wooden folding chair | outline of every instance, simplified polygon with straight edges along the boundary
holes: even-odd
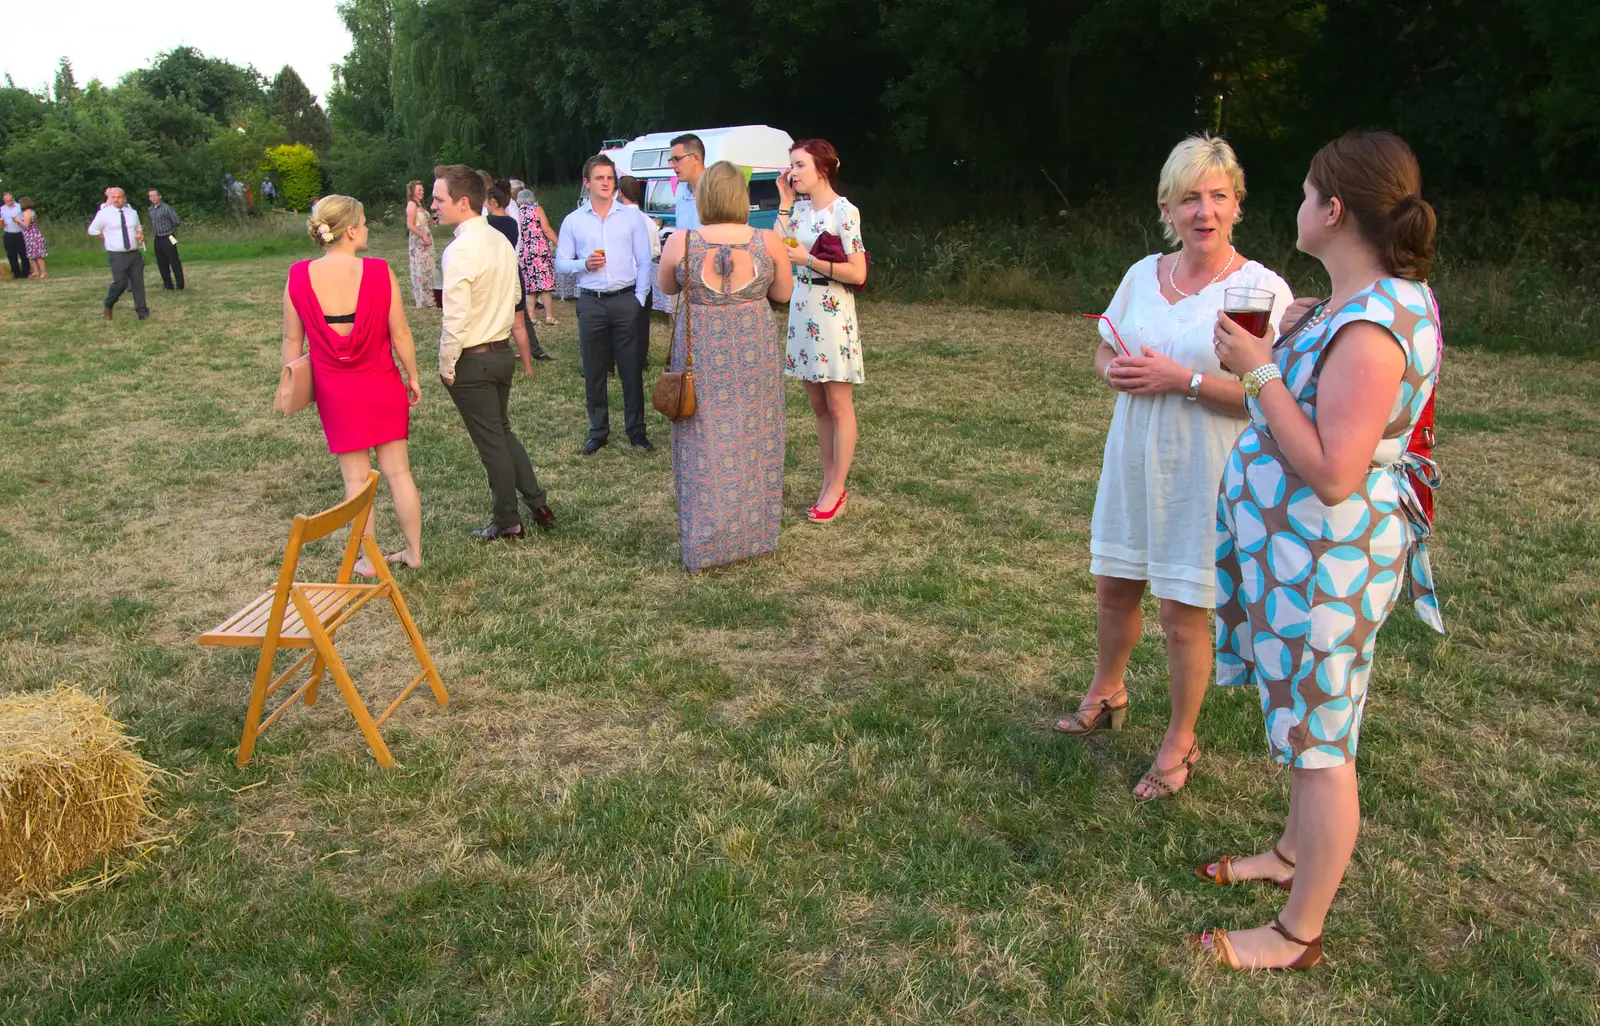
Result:
[[[315,704],[324,672],[330,672],[380,766],[391,769],[396,763],[378,730],[425,677],[439,706],[448,705],[448,695],[376,540],[363,532],[373,504],[379,474],[372,471],[362,492],[315,516],[295,515],[277,584],[213,630],[197,638],[200,645],[261,648],[237,760],[241,769],[249,762],[257,737],[302,696],[307,707]],[[389,598],[422,670],[376,720],[368,712],[334,646],[334,634],[364,605],[377,598]],[[306,583],[294,579],[303,546],[333,533],[348,524],[350,531],[335,583]],[[263,721],[264,702],[307,662],[312,662],[309,678]],[[350,583],[358,552],[363,550],[377,572],[377,583]],[[274,662],[279,649],[310,649],[274,680]]]

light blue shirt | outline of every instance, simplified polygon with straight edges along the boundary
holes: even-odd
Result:
[[[675,207],[675,230],[697,229],[702,227],[699,217],[695,198],[692,190],[687,181],[680,181],[674,189]]]
[[[561,225],[554,264],[557,271],[576,274],[578,287],[600,292],[612,292],[628,286],[633,287],[640,305],[644,306],[651,291],[649,222],[639,210],[613,200],[605,217],[601,218],[590,204],[567,215]],[[590,272],[584,266],[589,256],[598,249],[604,249],[607,263],[598,271]]]
[[[0,205],[0,220],[3,220],[4,231],[8,233],[21,233],[23,229],[20,223],[20,219],[22,211],[19,204],[14,203],[10,204]]]

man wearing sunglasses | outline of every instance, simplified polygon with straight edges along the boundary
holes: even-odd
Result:
[[[695,134],[684,134],[671,139],[671,152],[667,160],[680,180],[674,190],[675,208],[675,230],[682,231],[701,227],[694,192],[705,169],[705,148],[701,139]]]

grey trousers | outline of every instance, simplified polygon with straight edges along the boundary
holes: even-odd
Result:
[[[640,321],[643,311],[632,289],[605,297],[580,294],[577,304],[580,353],[584,375],[590,439],[603,441],[609,438],[608,395],[606,378],[614,362],[623,395],[626,433],[630,440],[637,442],[646,440],[643,381],[645,352],[640,340]]]
[[[493,497],[493,519],[496,526],[508,529],[522,524],[517,501],[519,493],[533,510],[548,505],[546,491],[540,484],[524,448],[512,430],[508,415],[508,402],[516,367],[516,358],[511,348],[492,351],[463,354],[457,362],[454,384],[447,386],[485,467]]]
[[[149,313],[146,301],[144,279],[144,259],[141,251],[134,250],[126,252],[106,252],[112,275],[112,280],[104,302],[106,309],[112,308],[124,292],[131,289],[137,314],[142,317]]]

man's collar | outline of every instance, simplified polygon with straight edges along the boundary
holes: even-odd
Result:
[[[487,227],[487,223],[482,214],[474,214],[473,216],[458,224],[453,231],[453,236],[457,238],[461,237],[463,231],[469,228],[474,222],[478,222]]]

